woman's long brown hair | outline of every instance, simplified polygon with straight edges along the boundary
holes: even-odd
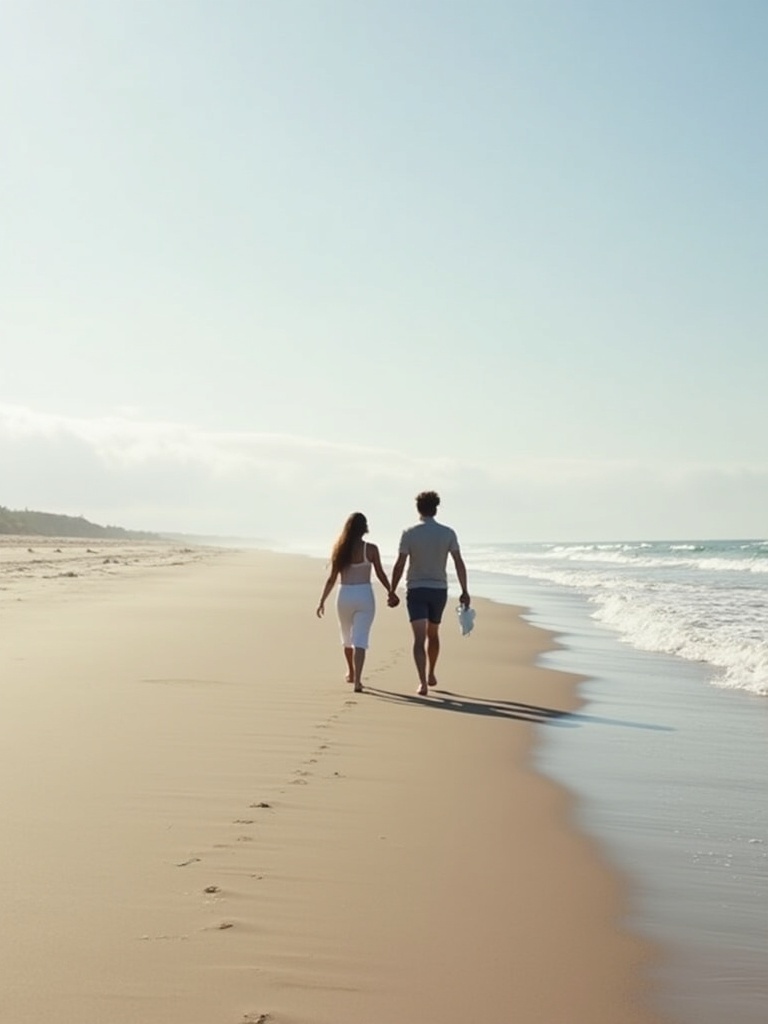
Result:
[[[331,567],[333,572],[339,572],[351,564],[354,546],[368,531],[368,525],[365,515],[360,512],[354,512],[347,519],[333,547],[331,555]]]

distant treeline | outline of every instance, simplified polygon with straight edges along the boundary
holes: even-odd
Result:
[[[115,526],[102,526],[88,521],[82,516],[75,517],[29,510],[10,510],[0,505],[0,535],[9,535],[94,538],[131,540],[159,540],[159,535],[147,532],[126,530]]]

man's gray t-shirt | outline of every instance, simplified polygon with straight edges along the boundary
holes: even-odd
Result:
[[[456,535],[453,529],[437,522],[432,517],[425,517],[421,522],[403,531],[398,552],[409,556],[406,580],[408,588],[421,587],[447,589],[446,563],[449,552],[458,553],[460,549]]]

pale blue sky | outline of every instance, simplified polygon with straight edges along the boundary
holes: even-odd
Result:
[[[748,536],[764,533],[768,506],[768,259],[767,4],[745,0],[474,2],[254,0],[6,0],[0,6],[0,331],[0,503],[78,512],[126,525],[307,538],[326,535],[356,506],[390,532],[411,517],[414,490],[433,485],[445,493],[444,515],[474,539]]]

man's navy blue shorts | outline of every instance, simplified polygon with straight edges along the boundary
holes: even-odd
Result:
[[[431,624],[440,624],[443,612],[446,606],[448,593],[447,589],[424,587],[416,587],[407,590],[406,599],[409,621],[428,619]]]

